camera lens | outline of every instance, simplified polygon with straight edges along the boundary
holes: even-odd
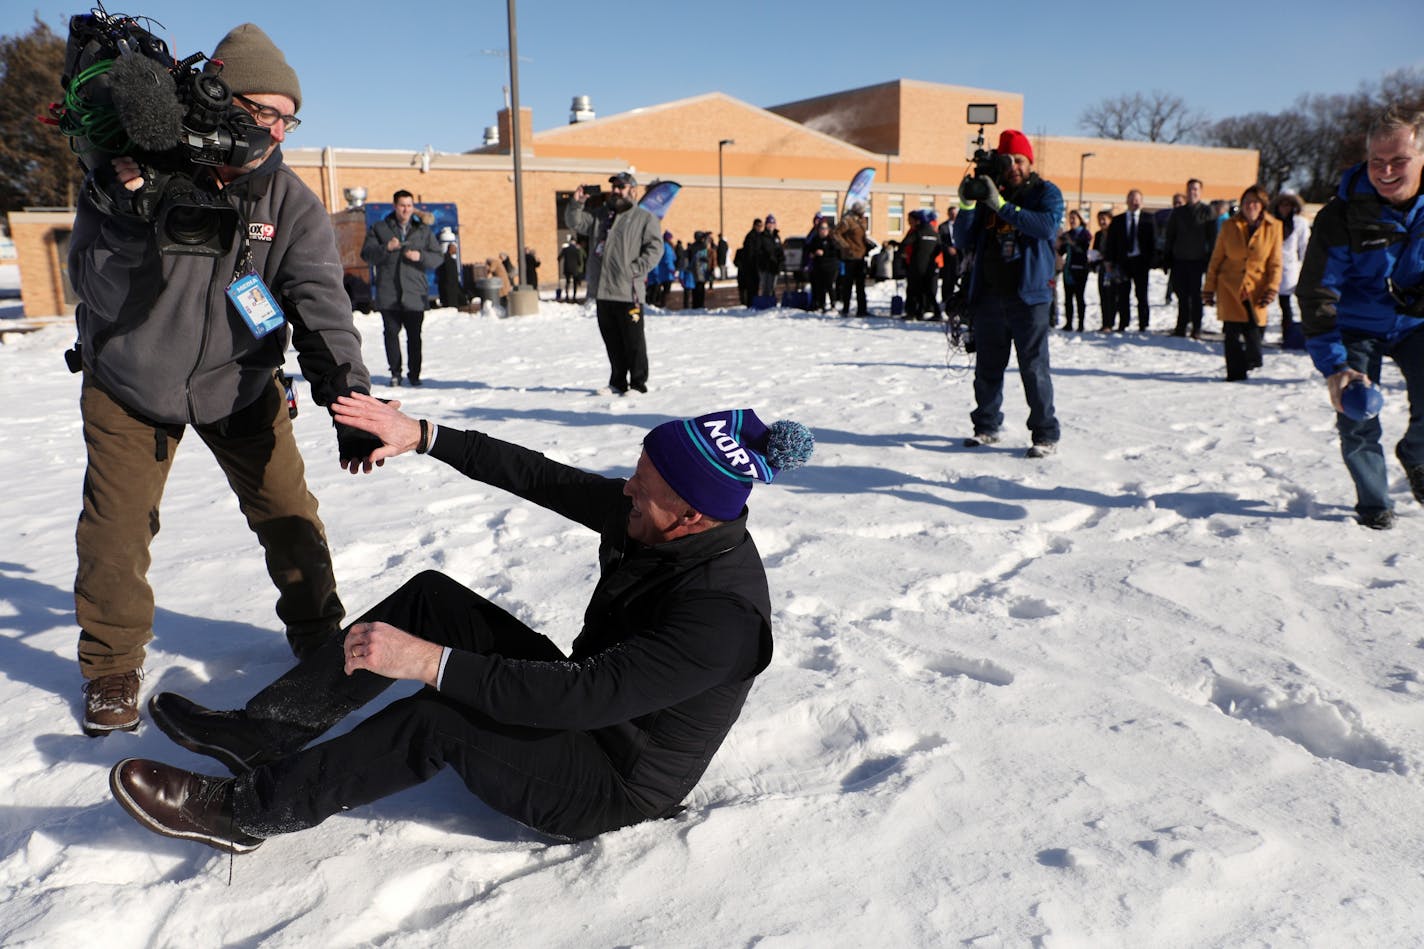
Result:
[[[221,219],[207,208],[195,207],[173,207],[164,219],[165,235],[174,245],[185,246],[198,246],[207,244],[217,237]]]

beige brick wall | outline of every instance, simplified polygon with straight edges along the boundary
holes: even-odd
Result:
[[[66,262],[60,259],[61,235],[72,229],[73,213],[55,212],[12,212],[7,215],[11,235],[15,243],[21,282],[23,310],[27,318],[65,317],[73,313],[74,305],[66,302]],[[72,290],[68,296],[73,299]]]
[[[1128,189],[1141,189],[1146,207],[1169,207],[1173,192],[1184,191],[1188,178],[1200,178],[1203,183],[1203,200],[1236,200],[1244,189],[1256,181],[1258,158],[1255,150],[1227,149],[1081,138],[1049,137],[1033,140],[1038,171],[1061,187],[1068,207],[1077,207],[1079,171],[1082,165],[1084,203],[1095,209],[1107,206],[1122,209]],[[1080,155],[1092,151],[1093,156],[1081,162]]]
[[[966,107],[972,103],[993,103],[998,105],[998,125],[986,127],[985,136],[989,147],[996,145],[999,132],[1005,129],[1023,129],[1023,96],[1009,92],[940,85],[904,80],[902,84],[902,97],[899,116],[902,127],[900,156],[907,161],[941,163],[962,167],[968,138],[977,132],[978,127],[966,123]]]

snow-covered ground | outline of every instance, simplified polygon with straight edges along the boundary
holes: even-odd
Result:
[[[1390,946],[1416,943],[1424,931],[1424,620],[1418,600],[1424,521],[1397,466],[1391,476],[1401,521],[1388,533],[1358,527],[1323,385],[1303,355],[1271,349],[1249,384],[1226,384],[1219,344],[1151,335],[1055,334],[1052,359],[1064,440],[1056,458],[1026,461],[1023,392],[1010,371],[1005,444],[965,450],[972,379],[938,325],[738,311],[650,316],[651,393],[597,397],[607,372],[594,320],[578,307],[545,302],[537,316],[503,320],[437,310],[426,319],[426,387],[398,392],[411,413],[489,432],[607,474],[630,471],[642,432],[663,419],[741,405],[812,426],[819,442],[812,466],[753,492],[751,526],[766,560],[776,609],[777,654],[683,816],[572,845],[551,844],[490,812],[449,775],[234,860],[206,848],[148,834],[109,798],[107,769],[130,754],[218,771],[151,728],[98,740],[81,737],[72,606],[73,532],[84,462],[74,378],[60,359],[73,334],[62,325],[0,345],[7,410],[0,419],[0,675],[0,945],[105,946]],[[401,457],[370,477],[339,471],[331,427],[303,389],[298,434],[331,540],[344,599],[353,614],[425,567],[443,570],[568,645],[595,577],[593,535],[421,457]],[[290,663],[258,549],[206,449],[188,438],[171,474],[151,575],[160,605],[143,694],[172,688],[213,706],[234,706]],[[1390,449],[1407,416],[1401,379],[1387,368],[1383,419]],[[361,316],[367,360],[385,378],[378,318]],[[1175,310],[1158,306],[1153,327],[1170,328]]]

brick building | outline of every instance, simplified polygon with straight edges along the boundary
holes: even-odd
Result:
[[[1023,99],[1016,93],[901,79],[763,109],[716,92],[599,118],[583,113],[582,120],[535,133],[529,109],[520,110],[525,237],[544,262],[545,284],[556,283],[556,259],[563,232],[562,206],[578,184],[604,184],[613,171],[632,170],[642,185],[657,179],[676,179],[683,188],[665,218],[665,228],[684,241],[696,230],[722,231],[735,249],[755,218],[775,213],[784,237],[804,235],[817,212],[837,213],[848,181],[863,166],[877,169],[870,210],[872,236],[881,242],[901,236],[906,212],[927,206],[942,210],[953,203],[977,129],[965,123],[967,104],[996,103],[1000,122],[984,130],[991,148],[1003,128],[1022,128]],[[344,209],[346,189],[364,188],[370,201],[386,201],[396,189],[408,189],[421,202],[455,203],[459,209],[461,257],[467,262],[506,252],[516,259],[511,117],[506,109],[498,115],[498,143],[460,154],[365,149],[285,148],[286,161],[320,195],[333,213]],[[1142,189],[1147,207],[1166,207],[1190,176],[1204,180],[1204,198],[1236,198],[1257,176],[1255,151],[1040,135],[1024,128],[1033,143],[1038,171],[1061,187],[1068,206],[1105,207],[1121,206],[1127,189]],[[73,311],[62,268],[69,216],[52,212],[10,214],[10,225],[19,257],[26,316],[37,317]]]

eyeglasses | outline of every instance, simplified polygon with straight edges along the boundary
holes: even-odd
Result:
[[[284,115],[278,110],[269,106],[258,103],[241,94],[235,94],[233,98],[240,102],[259,124],[265,127],[272,127],[280,120],[284,126],[284,130],[289,132],[296,129],[302,122],[296,115]]]

